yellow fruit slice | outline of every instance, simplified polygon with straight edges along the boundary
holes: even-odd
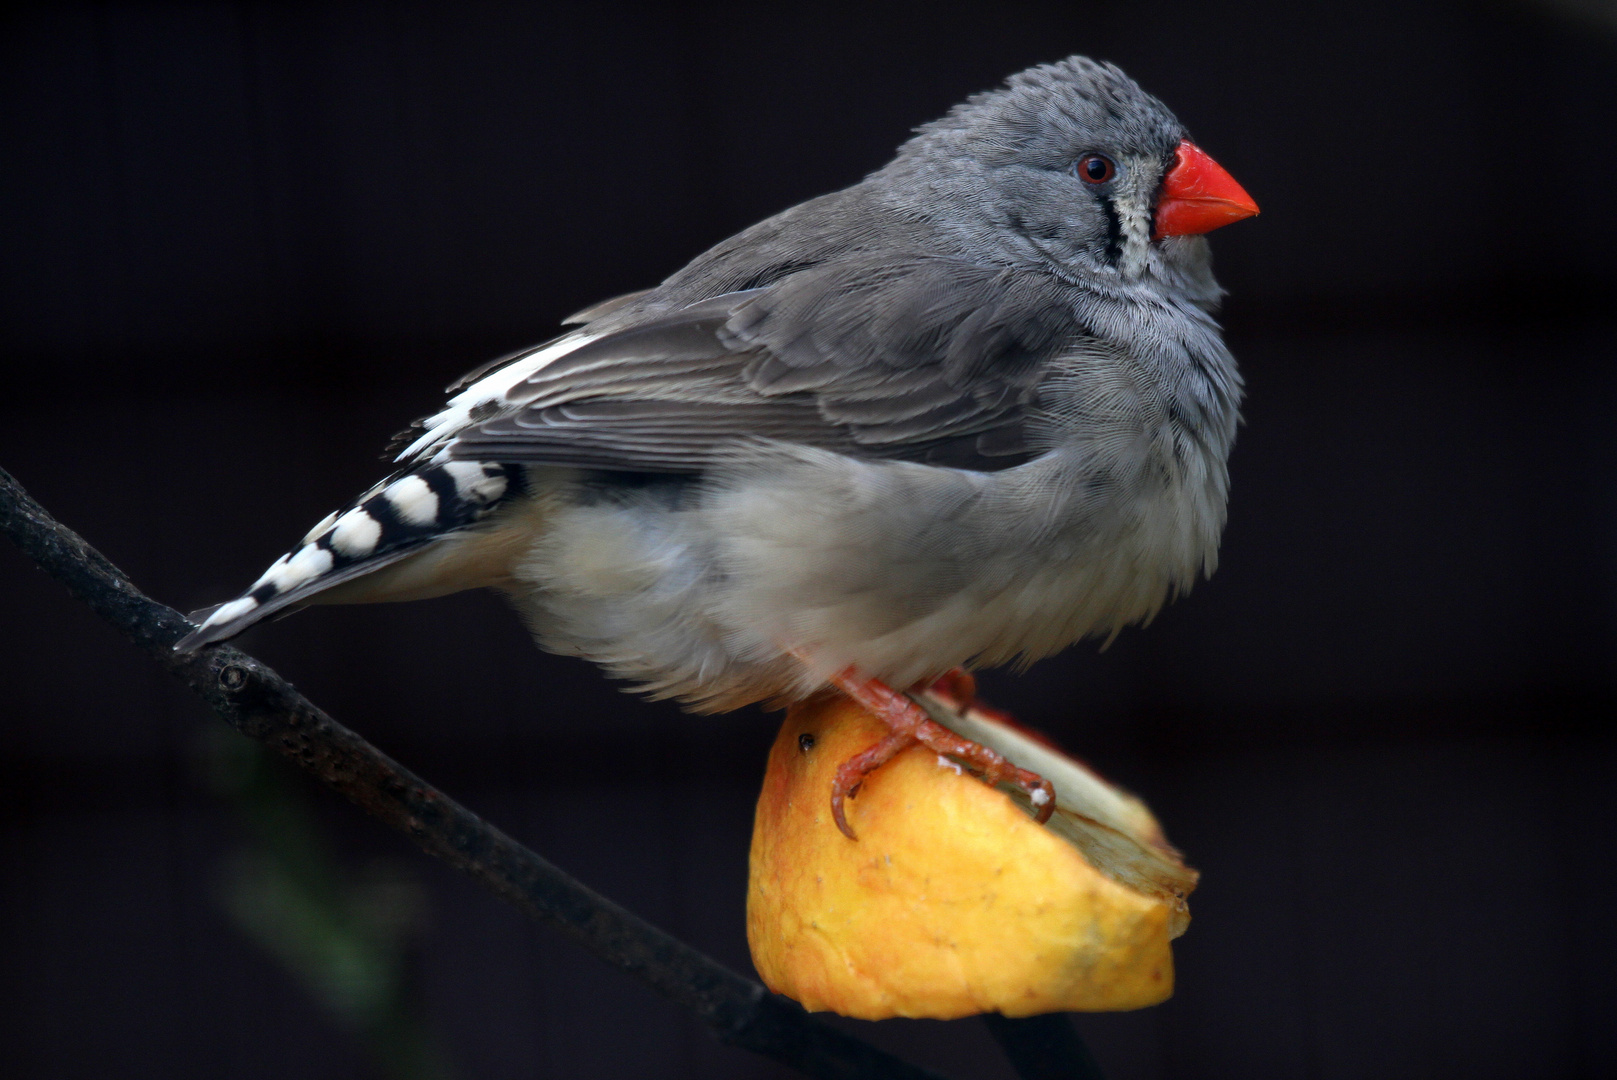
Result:
[[[847,809],[857,842],[837,830],[828,803],[837,765],[887,735],[886,725],[843,697],[825,697],[792,708],[771,752],[752,839],[747,925],[754,963],[767,986],[809,1008],[870,1020],[898,1016],[945,1019],[986,1012],[1023,1016],[1046,1012],[1124,1010],[1159,1003],[1173,992],[1171,941],[1189,922],[1184,900],[1197,876],[1184,866],[1143,804],[1047,746],[982,713],[957,714],[938,701],[922,699],[934,719],[1052,781],[1058,806],[1048,826],[1036,825],[1023,805],[923,747],[912,747],[870,775]]]

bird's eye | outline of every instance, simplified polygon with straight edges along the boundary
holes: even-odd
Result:
[[[1104,155],[1093,154],[1080,159],[1076,166],[1076,171],[1080,179],[1089,184],[1098,185],[1110,181],[1116,175],[1116,167],[1113,161]]]

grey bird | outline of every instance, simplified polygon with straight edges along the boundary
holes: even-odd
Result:
[[[1258,211],[1243,189],[1193,143],[1168,109],[1112,65],[1076,57],[1026,70],[920,128],[889,164],[849,188],[802,203],[721,242],[656,287],[578,312],[565,335],[487,366],[455,384],[444,408],[403,433],[400,470],[318,525],[238,599],[197,615],[182,652],[232,637],[268,615],[309,604],[406,600],[489,586],[510,595],[543,649],[588,658],[647,692],[707,712],[802,699],[834,684],[884,716],[894,734],[843,765],[831,796],[835,822],[851,837],[842,806],[868,772],[917,739],[1026,790],[1045,817],[1053,807],[1049,784],[936,726],[905,693],[959,669],[1031,661],[1148,618],[1215,566],[1243,384],[1214,317],[1220,298],[1203,233]]]

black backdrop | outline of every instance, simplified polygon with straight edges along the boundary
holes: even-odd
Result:
[[[378,476],[381,445],[466,367],[551,334],[557,319],[595,299],[649,285],[731,230],[876,168],[911,127],[1025,65],[1078,51],[1115,60],[1166,101],[1265,209],[1214,238],[1231,339],[1250,386],[1221,570],[1149,628],[987,682],[988,694],[1145,795],[1205,877],[1167,1006],[1080,1022],[1113,1077],[1596,1077],[1617,1073],[1613,705],[1617,656],[1617,311],[1612,302],[1617,21],[1592,3],[1163,3],[859,7],[735,5],[697,13],[628,5],[137,5],[35,9],[0,30],[0,309],[4,322],[0,463],[159,598],[185,609],[231,596],[307,527]],[[9,549],[0,551],[1,1042],[9,1076],[364,1077],[373,1067],[330,1013],[225,917],[218,882],[241,822],[196,779],[203,710]],[[775,720],[758,712],[699,719],[623,696],[585,665],[537,654],[497,600],[474,595],[399,607],[312,611],[244,639],[335,715],[610,896],[747,971],[741,917],[750,808]],[[393,859],[426,890],[412,961],[422,1008],[463,1076],[776,1076],[780,1069],[719,1045],[671,1008],[324,796],[313,801],[345,864]],[[1010,1075],[978,1023],[848,1025],[962,1078]]]

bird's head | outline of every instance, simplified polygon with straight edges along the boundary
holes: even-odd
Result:
[[[1062,273],[1090,279],[1158,277],[1211,285],[1204,233],[1259,212],[1255,203],[1232,177],[1191,141],[1177,117],[1114,65],[1073,57],[1013,75],[1002,88],[974,96],[942,119],[922,127],[879,177],[886,177],[895,195],[979,251],[985,245],[998,256],[1040,262]]]

